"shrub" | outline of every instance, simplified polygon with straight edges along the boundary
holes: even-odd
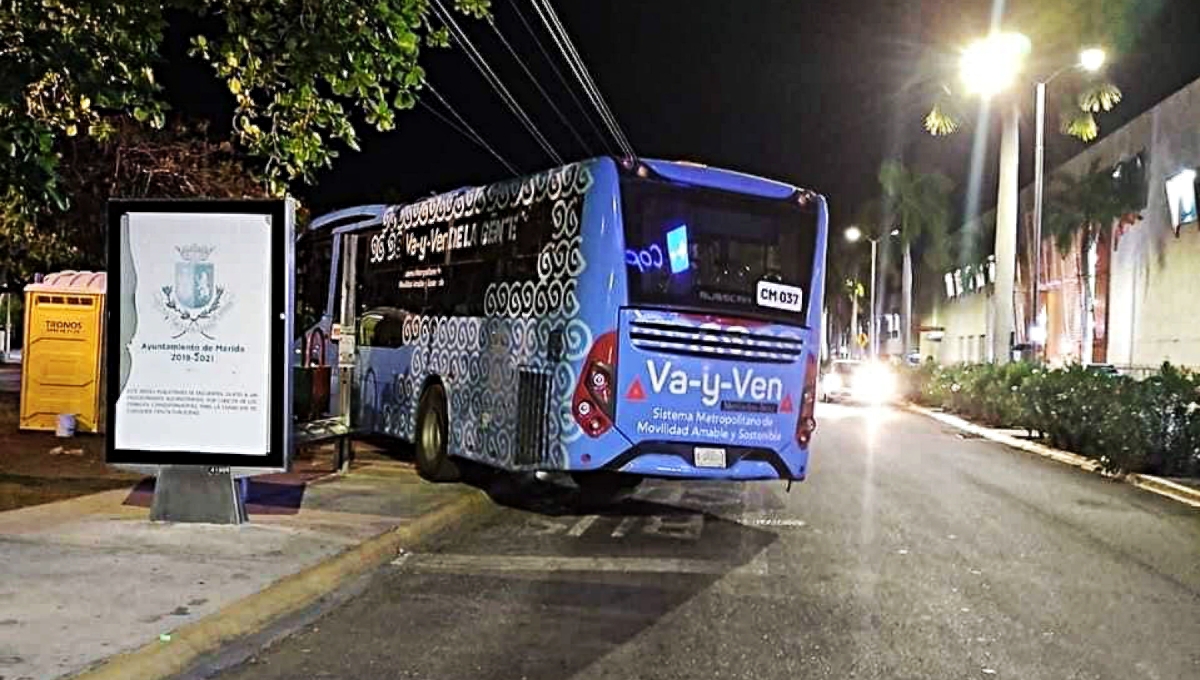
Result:
[[[1095,459],[1110,472],[1144,472],[1176,476],[1200,476],[1200,376],[1165,363],[1156,374],[1141,381],[1093,372],[1077,364],[1061,369],[1043,369],[1027,363],[1012,363],[999,366],[989,364],[946,366],[928,364],[906,370],[904,388],[909,399],[928,407],[941,408],[992,427],[1023,427],[1056,447]]]

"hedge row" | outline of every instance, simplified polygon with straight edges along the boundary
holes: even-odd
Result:
[[[1048,369],[1025,363],[964,365],[943,367],[930,363],[907,371],[907,398],[930,408],[941,408],[994,428],[1023,428],[1052,446],[1098,460],[1110,472],[1133,472],[1185,477],[1200,477],[1200,376],[1166,363],[1155,374],[1142,380],[1094,372],[1077,365],[1061,369]]]

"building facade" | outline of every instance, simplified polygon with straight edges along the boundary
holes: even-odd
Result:
[[[1014,302],[1017,331],[1012,343],[1019,348],[1032,339],[1044,344],[1046,358],[1054,364],[1081,361],[1103,362],[1132,369],[1150,368],[1166,361],[1187,366],[1200,366],[1200,316],[1191,312],[1195,304],[1191,288],[1200,281],[1200,229],[1196,214],[1196,178],[1200,165],[1200,80],[1195,81],[1048,174],[1047,195],[1053,178],[1064,174],[1077,177],[1101,167],[1118,178],[1122,172],[1138,172],[1145,192],[1144,208],[1114,222],[1110,238],[1098,243],[1089,257],[1079,239],[1063,253],[1047,239],[1041,243],[1040,303],[1036,312],[1031,298],[1033,186],[1021,190],[1017,275]],[[919,336],[921,356],[946,363],[992,360],[988,355],[995,308],[986,262],[977,267],[948,271],[944,287],[920,316]],[[966,223],[966,230],[995,226],[993,211]],[[1085,336],[1085,313],[1092,317],[1090,343]],[[1085,309],[1085,284],[1092,290],[1090,309]]]

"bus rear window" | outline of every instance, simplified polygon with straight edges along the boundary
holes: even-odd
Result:
[[[630,303],[687,310],[762,317],[802,326],[808,309],[814,263],[817,223],[817,214],[793,202],[676,185],[654,180],[627,179],[622,182],[622,202],[626,248],[625,257]]]

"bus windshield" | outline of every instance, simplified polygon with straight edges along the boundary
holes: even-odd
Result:
[[[817,214],[792,201],[762,198],[700,188],[680,186],[661,181],[632,179],[622,182],[622,201],[626,246],[625,256],[630,304],[760,317],[803,326],[809,303],[817,234]],[[769,300],[762,297],[762,286],[772,289]]]

